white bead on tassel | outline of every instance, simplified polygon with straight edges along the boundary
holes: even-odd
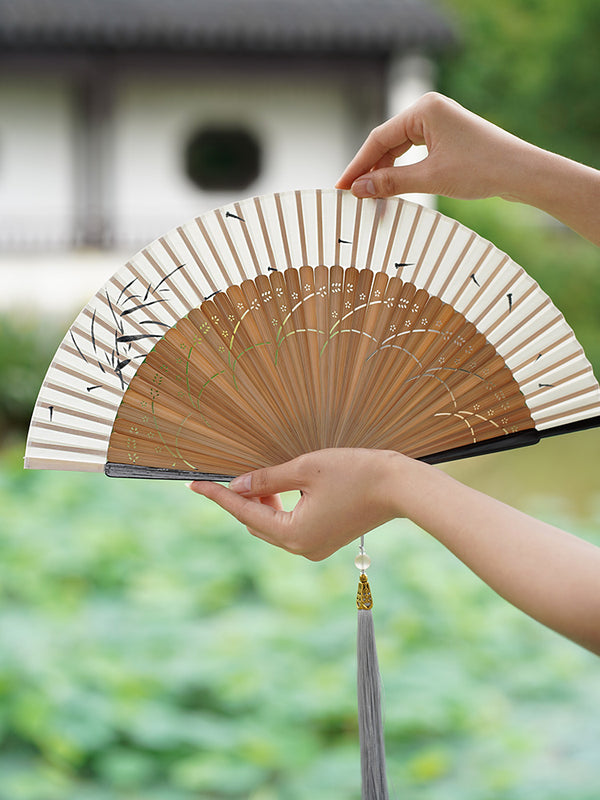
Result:
[[[355,560],[355,565],[360,571],[357,599],[358,616],[357,661],[358,715],[361,758],[362,800],[388,800],[388,792],[385,759],[385,751],[381,705],[381,684],[376,647],[372,614],[373,602],[365,570],[372,564],[364,549],[364,537],[361,537],[360,551]]]

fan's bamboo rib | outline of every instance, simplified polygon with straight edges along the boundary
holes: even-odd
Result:
[[[106,432],[99,433],[93,431],[88,428],[78,428],[71,425],[66,425],[58,423],[51,424],[47,422],[37,421],[36,423],[36,430],[43,431],[57,431],[61,433],[61,435],[69,437],[70,436],[76,437],[81,436],[87,439],[91,439],[106,442]]]
[[[307,234],[305,226],[302,202],[302,193],[299,191],[294,192],[298,227],[299,239],[302,257],[302,264],[306,266],[309,262],[307,251],[307,242],[306,240]]]
[[[367,269],[372,269],[374,251],[378,235],[381,218],[383,211],[383,204],[381,200],[378,200],[375,206],[374,215],[370,230],[369,243],[363,267]],[[385,272],[387,264],[383,263],[379,265],[379,270]]]
[[[323,218],[323,199],[321,190],[316,190],[315,194],[316,210],[316,224],[317,228],[316,232],[317,238],[317,253],[318,265],[324,265],[324,241]]]
[[[272,244],[270,239],[260,198],[254,198],[253,206],[256,212],[264,244],[267,252],[268,260],[267,270],[270,269],[277,269],[278,267],[277,260],[274,253]],[[266,272],[262,268],[258,270],[259,274]]]
[[[342,232],[342,194],[340,191],[336,191],[335,197],[336,203],[336,212],[335,216],[336,220],[335,233],[334,265],[341,265],[341,259],[340,255],[341,251],[341,243],[343,239]]]
[[[105,460],[106,456],[106,448],[101,449],[75,445],[66,445],[62,443],[57,443],[34,440],[30,441],[30,446],[41,450],[63,452],[76,453],[83,456],[88,456]]]
[[[247,248],[251,258],[254,269],[255,275],[265,273],[262,268],[255,248],[255,244],[249,230],[249,227],[239,202],[234,204],[236,216],[243,220],[243,223],[240,227]]]
[[[423,216],[424,208],[420,205],[417,209],[411,225],[410,231],[407,237],[404,249],[400,259],[403,263],[408,261],[414,239],[420,223]]]
[[[405,211],[406,207],[403,201],[399,201],[396,206],[394,217],[391,227],[386,250],[383,258],[382,265],[383,269],[391,269],[392,259],[391,255],[394,247],[400,218]],[[387,199],[379,202],[379,208],[387,208],[389,205]],[[405,259],[401,258],[399,263],[402,263]]]
[[[597,395],[593,401],[581,404],[575,409],[569,409],[558,412],[555,409],[554,413],[543,416],[536,420],[536,426],[541,430],[556,426],[572,420],[587,419],[585,418],[596,416],[600,406]]]
[[[357,256],[361,231],[361,221],[363,206],[363,199],[357,199],[354,218],[354,223],[351,241],[351,250],[349,266],[353,267],[357,267]]]
[[[194,262],[210,289],[210,294],[214,293],[217,289],[217,286],[212,275],[201,258],[197,250],[184,227],[181,226],[176,229],[186,248],[189,252]]]
[[[437,215],[433,221],[425,242],[416,260],[416,267],[411,279],[417,286],[419,283],[419,276],[422,271],[424,266],[427,262],[428,254],[437,229],[441,218]]]
[[[280,235],[284,250],[286,262],[286,267],[289,268],[293,267],[290,251],[290,247],[282,205],[281,195],[275,193],[274,197],[276,205],[277,214],[279,225],[279,229],[278,231]]]
[[[242,261],[229,232],[229,227],[228,223],[224,217],[222,212],[216,212],[216,219],[226,243],[231,257],[237,268],[242,280],[246,280],[249,277],[246,273]],[[245,221],[235,218],[229,217],[228,219],[239,225],[245,225]],[[223,256],[226,262],[230,261],[227,257]]]
[[[33,431],[39,424],[48,422],[60,424],[63,420],[68,426],[75,426],[82,420],[86,425],[86,429],[103,428],[106,440],[109,436],[116,410],[114,405],[105,417],[94,414],[86,413],[84,406],[75,409],[64,402],[66,397],[62,391],[54,401],[51,395],[35,406],[30,426]],[[95,411],[100,410],[93,406]]]

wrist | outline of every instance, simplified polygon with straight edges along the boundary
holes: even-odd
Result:
[[[419,525],[423,509],[435,501],[433,494],[439,479],[447,477],[433,466],[396,452],[390,452],[384,481],[382,487],[386,503],[390,509],[390,516],[410,519]]]

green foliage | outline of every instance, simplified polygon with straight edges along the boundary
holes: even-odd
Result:
[[[45,372],[64,333],[64,327],[48,319],[22,319],[12,315],[0,316],[0,443],[10,430],[25,430],[28,425],[32,410]]]
[[[507,0],[494,3],[487,0],[442,0],[442,6],[456,18],[462,41],[462,45],[445,59],[440,70],[440,89],[474,111],[529,141],[599,168],[598,143],[600,136],[600,115],[598,111],[597,77],[599,64],[600,4],[595,0]]]
[[[98,475],[21,471],[21,449],[4,453],[0,477],[0,796],[18,800],[188,800],[192,798],[249,800],[351,800],[359,796],[355,682],[354,546],[317,565],[298,559],[248,536],[241,526],[179,484],[110,480]],[[385,692],[388,765],[395,793],[423,800],[458,797],[462,800],[590,799],[595,791],[600,688],[595,659],[535,624],[500,600],[434,542],[400,520],[369,536],[376,625]],[[498,483],[499,456],[478,461],[477,475]],[[588,522],[567,521],[589,536],[586,525],[599,523],[598,494],[591,496]],[[562,461],[574,472],[569,454]]]

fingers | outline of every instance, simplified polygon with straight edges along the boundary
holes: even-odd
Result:
[[[273,499],[268,497],[268,502],[260,502],[252,498],[245,497],[220,484],[200,481],[190,483],[190,488],[196,493],[206,497],[217,503],[220,507],[232,514],[237,520],[251,529],[253,533],[260,531],[262,539],[265,534],[272,536],[280,527],[287,514],[278,507]]]
[[[365,178],[371,171],[393,166],[395,160],[404,154],[414,145],[421,145],[425,143],[422,124],[418,115],[411,106],[407,111],[392,118],[375,128],[371,132],[336,184],[337,188],[354,190],[353,184],[360,178]]]

